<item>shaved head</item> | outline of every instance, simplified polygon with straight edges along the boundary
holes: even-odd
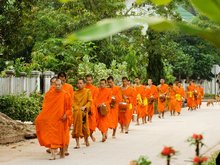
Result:
[[[56,90],[59,91],[62,89],[62,80],[58,79],[57,78],[55,82]]]

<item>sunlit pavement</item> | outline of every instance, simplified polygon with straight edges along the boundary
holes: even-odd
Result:
[[[194,133],[202,133],[204,136],[204,143],[206,144],[201,153],[207,153],[212,148],[218,144],[220,144],[220,104],[216,103],[212,106],[207,107],[205,103],[204,103],[200,110],[194,111],[188,111],[185,107],[182,111],[180,116],[172,116],[168,113],[165,114],[165,119],[159,119],[157,115],[154,116],[152,123],[148,123],[144,125],[135,126],[135,122],[131,124],[129,134],[124,134],[117,131],[117,139],[112,139],[110,135],[112,131],[110,129],[108,138],[105,143],[100,142],[101,138],[100,132],[97,130],[95,134],[97,140],[95,143],[90,141],[90,147],[86,147],[83,143],[80,149],[73,149],[75,142],[72,138],[69,148],[70,155],[61,160],[57,155],[57,160],[48,160],[50,155],[45,152],[45,148],[38,145],[37,139],[6,146],[0,146],[0,165],[42,165],[46,164],[79,165],[128,165],[131,160],[136,159],[141,155],[146,155],[152,161],[152,165],[160,165],[165,164],[165,159],[160,157],[160,153],[164,146],[171,146],[178,151],[178,154],[172,159],[171,164],[176,165],[192,164],[190,162],[194,155],[194,146],[190,146],[185,140]]]

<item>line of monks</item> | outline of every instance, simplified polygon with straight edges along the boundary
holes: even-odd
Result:
[[[149,122],[151,122],[154,114],[154,109],[157,109],[159,119],[160,118],[164,118],[164,113],[167,108],[170,111],[171,115],[180,114],[183,101],[187,98],[187,105],[190,111],[200,107],[204,92],[203,88],[199,85],[195,85],[191,80],[186,92],[179,81],[174,84],[169,83],[169,85],[165,84],[164,78],[160,80],[160,85],[155,86],[150,78],[146,86],[140,83],[140,78],[136,77],[134,85],[130,85],[129,81],[127,77],[122,77],[122,86],[116,86],[114,83],[114,79],[111,75],[106,79],[101,79],[99,83],[99,87],[92,85],[93,78],[90,74],[85,77],[85,79],[78,79],[77,84],[77,90],[74,92],[72,85],[66,83],[66,75],[63,71],[56,77],[51,79],[51,87],[45,95],[42,110],[35,120],[36,130],[37,135],[40,145],[48,148],[47,152],[51,153],[50,161],[56,159],[56,154],[58,148],[60,148],[59,154],[61,158],[63,158],[68,155],[68,147],[70,139],[69,134],[70,127],[72,126],[72,136],[76,141],[75,149],[80,148],[80,138],[84,138],[85,145],[89,147],[89,137],[91,137],[92,141],[96,141],[96,140],[92,133],[98,128],[102,135],[102,142],[107,141],[107,133],[109,129],[112,129],[112,138],[116,138],[116,130],[119,123],[121,132],[128,134],[130,124],[134,116],[136,116],[136,125],[140,125],[139,120],[142,120],[142,124]]]

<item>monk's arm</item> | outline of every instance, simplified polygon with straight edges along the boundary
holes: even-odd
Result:
[[[87,96],[87,101],[85,105],[84,106],[86,107],[87,111],[90,110],[92,102],[92,98],[91,91],[88,91]]]
[[[71,99],[72,99],[70,95],[68,94],[66,94],[65,97],[65,111],[64,116],[65,114],[69,124],[70,126],[72,122],[72,103]]]
[[[122,94],[120,89],[118,90],[117,91],[116,98],[116,102],[118,102],[122,101]]]

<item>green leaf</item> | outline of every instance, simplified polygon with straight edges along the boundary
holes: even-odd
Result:
[[[160,32],[163,31],[181,31],[192,35],[196,35],[211,42],[215,45],[220,49],[220,32],[218,31],[209,30],[200,28],[186,23],[172,22],[163,18],[159,17],[151,17],[143,16],[141,17],[128,17],[113,19],[109,19],[103,20],[97,23],[79,31],[72,34],[67,37],[64,41],[65,44],[69,44],[75,40],[80,40],[85,42],[95,40],[99,40],[110,36],[133,27],[142,26],[149,26],[153,29]]]
[[[179,6],[178,7],[176,11],[180,14],[181,18],[182,16],[183,21],[190,22],[192,21],[195,16],[185,9],[183,7]]]
[[[220,1],[218,0],[191,0],[192,3],[194,7],[200,11],[202,13],[208,17],[212,20],[218,23],[219,25],[220,23],[220,18],[218,14],[220,13]]]
[[[62,3],[73,2],[76,0],[58,0]]]
[[[164,26],[166,26],[165,19],[158,17],[123,17],[125,18],[111,19],[106,19],[99,22],[95,24],[77,32],[70,35],[65,39],[64,43],[67,44],[72,42],[77,39],[79,40],[86,41],[98,40],[115,34],[133,27],[147,25],[149,24],[157,26],[154,28],[162,29],[156,25],[159,24],[157,25],[164,23]]]
[[[140,4],[144,3],[144,0],[137,0],[134,2],[138,5],[142,5]]]
[[[203,29],[198,27],[183,23],[176,23],[177,28],[178,26],[179,31],[181,31],[192,35],[196,35],[211,42],[212,43],[218,48],[220,49],[220,31],[218,30],[219,31],[209,30]]]
[[[172,1],[173,0],[150,0],[156,5],[166,5]]]

